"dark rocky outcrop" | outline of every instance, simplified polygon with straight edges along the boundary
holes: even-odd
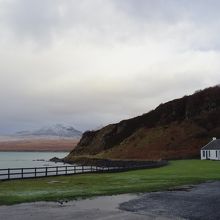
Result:
[[[132,169],[135,168],[142,168],[140,167],[147,168],[151,168],[164,166],[168,164],[168,162],[164,160],[154,161],[150,161],[132,160],[114,160],[104,159],[94,158],[82,157],[78,157],[72,162],[75,164],[85,166],[90,166],[107,167],[126,168]],[[65,158],[61,160],[63,161],[61,162],[65,162]]]
[[[135,159],[159,159],[182,158],[190,158],[198,156],[201,146],[209,141],[212,136],[216,136],[220,137],[220,86],[216,86],[194,93],[194,94],[159,105],[156,109],[137,117],[119,122],[119,123],[109,125],[97,131],[88,131],[84,133],[80,141],[74,150],[68,155],[67,160],[72,160],[74,157],[84,155],[94,155],[99,157]]]
[[[49,160],[49,161],[57,163],[58,162],[63,162],[63,159],[61,159],[57,157],[54,157]]]

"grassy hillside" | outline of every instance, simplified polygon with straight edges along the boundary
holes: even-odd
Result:
[[[93,174],[86,174],[73,176],[53,177],[35,179],[7,181],[0,181],[0,204],[11,204],[24,202],[43,201],[55,201],[61,199],[72,199],[102,195],[108,195],[126,193],[133,193],[155,191],[163,190],[186,184],[200,183],[209,180],[220,180],[220,161],[181,160],[180,160],[178,161],[171,161],[169,165],[161,168],[131,171],[127,172],[117,173]]]
[[[135,132],[130,136],[124,140],[118,145],[108,150],[104,151],[97,155],[98,157],[109,158],[132,159],[145,159],[154,160],[162,158],[165,159],[175,159],[195,157],[200,152],[200,148],[208,142],[207,138],[196,138],[204,131],[202,128],[191,122],[185,122],[179,123],[175,122],[167,126],[159,126],[149,129],[145,128],[141,128]]]
[[[220,137],[220,87],[216,86],[197,92],[192,95],[183,97],[160,105],[154,110],[140,116],[109,125],[97,131],[89,131],[84,133],[80,141],[74,150],[69,155],[66,159],[70,161],[74,161],[74,157],[83,155],[108,158],[121,159],[165,159],[190,158],[199,156],[200,148],[211,140],[212,136]]]

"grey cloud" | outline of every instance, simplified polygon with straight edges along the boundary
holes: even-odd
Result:
[[[0,115],[0,132],[39,126],[58,122],[72,124],[83,130],[91,129],[126,118],[136,116],[152,109],[162,102],[188,94],[198,89],[217,84],[220,80],[219,73],[220,68],[219,61],[219,16],[218,11],[220,7],[218,1],[183,1],[111,0],[107,1],[97,0],[62,0],[32,0],[0,0],[0,100],[1,104]]]
[[[51,1],[52,0],[41,1],[37,1],[19,0],[15,1],[11,0],[10,4],[6,4],[5,7],[4,23],[7,27],[7,30],[13,38],[21,43],[26,41],[39,42],[39,44],[43,44],[44,46],[51,43],[51,39],[53,39],[56,30],[61,27],[60,22],[59,4],[57,0]]]
[[[2,8],[5,9],[1,14],[3,14],[2,23],[6,25],[15,38],[18,37],[18,40],[24,42],[32,41],[45,47],[50,45],[64,36],[69,36],[78,41],[87,40],[93,40],[94,42],[114,45],[115,41],[125,41],[131,39],[136,39],[140,40],[146,33],[149,37],[156,38],[159,42],[163,37],[165,41],[172,39],[178,32],[182,37],[183,41],[189,41],[191,47],[200,50],[207,50],[219,47],[218,38],[218,31],[220,23],[218,17],[219,2],[214,0],[209,3],[201,0],[192,2],[184,0],[178,1],[172,0],[166,1],[162,0],[154,1],[146,0],[148,1],[140,0],[136,1],[132,0],[114,0],[105,2],[98,0],[91,1],[87,0],[78,1],[76,0],[64,0],[62,1],[56,0],[34,1],[22,0],[12,0],[8,3],[2,2]],[[211,35],[205,34],[211,31]]]

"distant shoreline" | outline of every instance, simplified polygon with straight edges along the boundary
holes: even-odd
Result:
[[[4,141],[6,140],[0,140],[0,152],[69,152],[73,150],[79,141],[78,139],[71,139],[67,138],[69,139],[32,139],[14,140],[10,140]]]

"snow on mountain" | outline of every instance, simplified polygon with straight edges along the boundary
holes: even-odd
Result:
[[[82,134],[82,133],[74,128],[75,127],[69,126],[65,126],[61,124],[57,124],[53,126],[46,126],[36,130],[28,131],[28,130],[16,132],[15,136],[38,136],[42,137],[47,136],[62,137],[66,137],[70,138],[72,137],[76,138],[80,138]]]

